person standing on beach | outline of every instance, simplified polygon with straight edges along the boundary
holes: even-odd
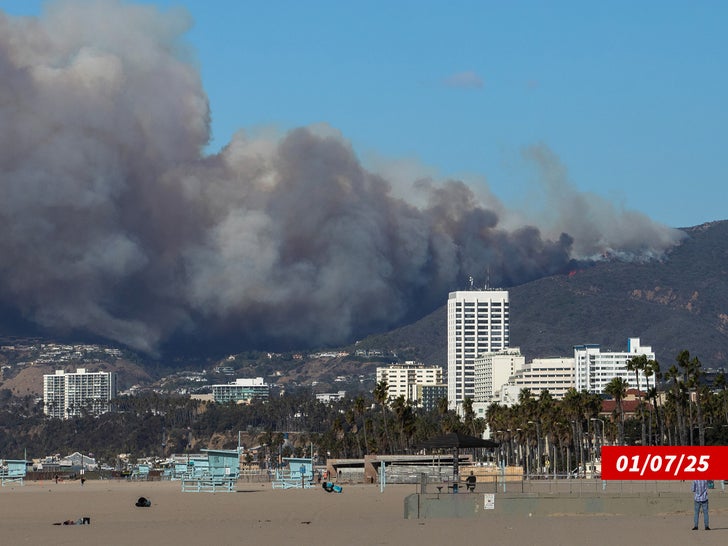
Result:
[[[709,511],[708,488],[708,484],[707,480],[694,480],[691,489],[694,495],[694,525],[692,530],[698,530],[699,516],[701,510],[702,510],[705,530],[710,530],[709,523]]]

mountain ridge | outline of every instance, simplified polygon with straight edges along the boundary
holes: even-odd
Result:
[[[605,351],[626,351],[628,337],[639,337],[644,345],[651,345],[664,371],[673,363],[678,353],[685,348],[699,358],[705,367],[722,368],[728,364],[728,221],[717,221],[682,229],[688,236],[662,259],[643,262],[604,261],[566,274],[550,276],[510,288],[510,345],[521,349],[528,359],[572,355],[574,346],[587,343],[600,344]],[[446,365],[446,304],[418,321],[384,334],[367,337],[357,345],[364,347],[383,347],[397,351],[401,358],[410,358],[430,364]]]

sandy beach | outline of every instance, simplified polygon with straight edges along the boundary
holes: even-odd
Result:
[[[207,544],[226,545],[254,543],[312,545],[354,544],[358,545],[435,544],[526,544],[573,545],[639,542],[663,545],[718,544],[728,541],[728,515],[711,512],[711,531],[692,532],[692,504],[688,494],[684,513],[645,517],[609,516],[583,516],[523,517],[496,515],[466,519],[404,520],[403,515],[404,497],[417,491],[415,485],[388,485],[383,492],[371,485],[345,485],[342,494],[328,493],[319,488],[304,490],[272,490],[269,484],[239,484],[235,493],[181,493],[180,482],[88,481],[82,486],[76,481],[56,484],[52,482],[28,482],[23,486],[6,486],[0,489],[1,544],[114,545],[147,544]],[[57,526],[52,523],[76,519],[83,516],[91,518],[91,525]],[[134,503],[142,495],[153,502],[150,508],[137,508]]]

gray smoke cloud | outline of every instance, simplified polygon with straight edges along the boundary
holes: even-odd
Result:
[[[491,196],[484,201],[463,181],[421,177],[404,181],[365,169],[347,141],[329,127],[299,128],[279,137],[252,137],[240,132],[219,154],[205,155],[210,123],[209,104],[193,59],[182,38],[192,23],[187,13],[108,1],[51,3],[41,19],[0,17],[0,304],[53,331],[91,333],[153,354],[175,335],[206,341],[232,340],[239,348],[337,344],[414,319],[444,303],[448,291],[462,286],[469,275],[484,277],[488,270],[492,285],[509,286],[568,269],[573,261],[610,251],[628,257],[657,257],[680,240],[680,232],[655,224],[639,213],[584,206],[590,200],[569,188],[557,161],[543,147],[530,153],[541,169],[547,194],[567,196],[543,231],[536,222],[522,222]]]

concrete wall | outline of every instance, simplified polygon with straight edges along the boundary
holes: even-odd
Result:
[[[692,493],[688,492],[677,492],[626,494],[562,495],[495,493],[494,509],[485,509],[486,494],[480,493],[416,493],[404,498],[404,519],[451,518],[484,517],[491,515],[507,515],[540,516],[573,514],[646,515],[653,515],[686,512],[692,513],[693,507]],[[710,510],[728,510],[728,494],[719,490],[712,490],[710,496]]]

